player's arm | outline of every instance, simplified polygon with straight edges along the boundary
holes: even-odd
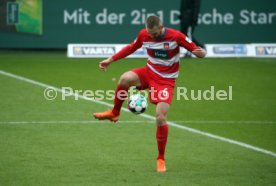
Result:
[[[179,32],[177,36],[177,43],[181,46],[185,48],[192,53],[197,57],[201,58],[205,57],[207,53],[206,50],[203,49],[197,46],[196,45],[195,43],[190,40],[187,36],[182,33]]]
[[[104,60],[99,63],[99,68],[104,71],[106,71],[108,66],[114,61],[112,58],[113,57],[110,57]]]
[[[140,32],[135,40],[130,44],[121,49],[119,52],[108,58],[104,60],[99,63],[99,66],[101,70],[106,71],[107,67],[113,62],[126,57],[133,53],[134,52],[138,49],[141,48],[142,44],[142,36],[141,32]]]

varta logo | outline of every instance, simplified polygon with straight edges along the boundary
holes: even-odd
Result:
[[[260,46],[256,47],[256,54],[259,55],[276,55],[276,46]]]
[[[74,47],[73,50],[75,55],[111,55],[115,54],[115,47]]]

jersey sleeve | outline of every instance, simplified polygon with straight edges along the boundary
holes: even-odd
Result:
[[[137,49],[141,48],[141,47],[143,43],[143,36],[142,31],[140,31],[136,39],[130,44],[124,47],[117,53],[112,56],[112,58],[114,61],[118,60],[122,58],[124,58],[136,51]]]
[[[184,34],[180,32],[178,32],[176,40],[179,46],[186,48],[187,50],[191,52],[199,47],[193,42]]]

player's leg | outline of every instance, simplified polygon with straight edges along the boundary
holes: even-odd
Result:
[[[153,78],[149,83],[150,102],[156,104],[156,125],[157,123],[156,137],[158,149],[157,166],[157,171],[160,172],[165,172],[166,170],[165,163],[165,159],[164,157],[168,134],[168,125],[166,119],[169,108],[172,101],[174,90],[175,84],[175,80],[173,79],[163,79],[158,77],[154,77],[154,75],[153,74]]]
[[[116,89],[114,101],[114,106],[112,110],[112,112],[116,115],[120,115],[120,111],[123,103],[126,98],[127,100],[129,86],[130,87],[133,86],[139,87],[141,86],[141,82],[138,75],[134,72],[133,71],[130,71],[126,72],[121,76],[118,84]]]
[[[125,99],[127,99],[128,94],[128,90],[130,86],[141,86],[141,83],[139,77],[136,73],[132,71],[127,71],[129,72],[126,72],[121,76],[118,84],[116,89],[114,101],[114,106],[112,110],[108,110],[104,112],[102,112],[94,113],[93,115],[96,119],[103,120],[107,119],[114,122],[117,122],[119,118],[121,108],[123,103]]]
[[[167,140],[168,134],[168,125],[166,119],[168,111],[170,106],[168,103],[164,102],[158,102],[156,108],[156,122],[157,126],[156,137],[158,149],[157,166],[157,171],[160,172],[164,172],[166,171],[165,162],[165,158],[164,158]]]

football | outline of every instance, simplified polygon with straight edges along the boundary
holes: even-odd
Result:
[[[140,114],[144,112],[145,112],[146,109],[148,104],[147,105],[147,100],[143,95],[139,94],[134,94],[129,97],[128,104],[128,108],[132,113],[136,114]]]

